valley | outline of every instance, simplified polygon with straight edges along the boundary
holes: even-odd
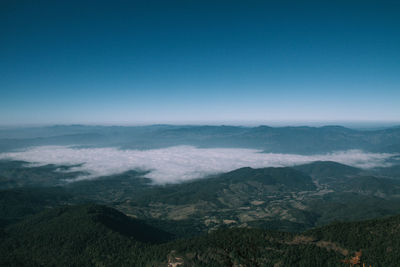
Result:
[[[206,157],[195,153],[218,153],[239,152],[243,150],[199,150],[189,147],[134,152],[122,149],[94,150],[89,146],[64,149],[60,147],[26,151],[40,157],[42,152],[53,153],[55,158],[76,157],[83,153],[102,159],[99,153],[110,153],[115,157],[140,157],[144,162],[159,157],[158,163],[171,182],[162,183],[152,174],[159,170],[156,163],[154,169],[133,168],[127,171],[115,171],[118,162],[103,166],[95,161],[65,164],[50,163],[46,164],[8,158],[0,159],[0,229],[2,266],[37,265],[67,265],[73,256],[73,265],[86,266],[166,266],[171,265],[204,266],[341,266],[342,261],[350,258],[362,248],[363,261],[374,266],[391,266],[397,259],[399,247],[394,239],[383,236],[389,231],[397,234],[396,222],[400,213],[400,177],[398,157],[394,154],[377,153],[370,154],[359,151],[339,154],[334,152],[323,158],[344,158],[355,166],[327,160],[319,160],[303,163],[303,156],[267,153],[265,157],[280,157],[280,161],[298,159],[300,163],[277,167],[242,167],[229,171],[207,174],[202,177],[180,180],[173,177],[174,173],[191,175],[191,168],[201,173]],[[189,169],[185,158],[178,154],[186,149],[198,158],[189,162],[194,166]],[[112,174],[92,177],[91,173],[108,168]],[[387,252],[377,253],[379,242],[385,244]],[[239,157],[224,158],[225,164]],[[205,127],[204,132],[220,130]],[[190,127],[183,133],[192,135]],[[366,163],[374,167],[362,168]],[[320,156],[310,156],[307,161]],[[376,230],[368,230],[373,224]],[[165,130],[165,125],[157,129]]]
[[[26,168],[22,163],[2,161],[1,166],[3,183],[2,194],[9,195],[15,190],[32,187],[39,191],[48,192],[50,199],[56,195],[61,198],[62,194],[52,192],[64,192],[64,204],[86,203],[90,202],[111,206],[134,218],[144,220],[159,226],[165,222],[166,230],[177,233],[196,233],[207,232],[223,227],[253,227],[296,232],[327,224],[335,220],[356,220],[373,218],[385,215],[391,215],[400,212],[400,180],[396,175],[390,178],[377,176],[375,170],[363,170],[332,162],[318,162],[292,167],[254,169],[250,168],[243,168],[230,172],[205,178],[178,184],[155,185],[145,176],[146,172],[130,171],[122,174],[68,183],[62,182],[65,177],[69,177],[75,173],[60,174],[57,170],[61,167],[54,166]],[[22,180],[26,184],[18,185],[17,180]],[[42,186],[45,178],[48,186]],[[176,229],[172,229],[171,225],[176,225]],[[24,177],[31,177],[31,182]],[[11,179],[14,187],[10,188]],[[42,179],[35,179],[38,175]]]

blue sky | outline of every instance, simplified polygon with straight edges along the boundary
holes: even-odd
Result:
[[[0,1],[0,125],[21,124],[82,123],[94,124],[209,123],[261,122],[282,121],[400,121],[400,3],[396,1],[170,1],[37,1],[6,1]]]

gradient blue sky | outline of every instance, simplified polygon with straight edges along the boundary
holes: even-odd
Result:
[[[210,123],[290,121],[400,121],[400,1],[231,1],[148,1],[29,1],[1,0],[0,8],[0,124],[101,123],[123,124],[148,123]]]

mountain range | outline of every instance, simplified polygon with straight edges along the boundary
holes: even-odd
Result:
[[[23,150],[31,146],[51,145],[87,148],[114,146],[122,153],[131,149],[143,150],[178,145],[189,145],[201,148],[223,147],[255,148],[260,152],[311,154],[320,153],[333,153],[338,150],[357,149],[367,152],[392,153],[386,162],[375,167],[361,168],[332,161],[315,161],[282,167],[243,167],[228,171],[222,171],[175,183],[157,183],[150,177],[153,170],[137,169],[82,179],[87,173],[79,167],[87,163],[67,164],[33,164],[27,161],[4,158],[0,161],[0,266],[282,266],[347,266],[346,262],[357,259],[369,266],[397,266],[399,259],[400,170],[397,153],[400,136],[400,128],[363,131],[334,126],[326,127],[289,127],[179,126],[107,127],[74,125],[0,131],[1,152]]]
[[[347,128],[340,126],[308,127],[304,126],[294,127],[273,127],[265,126],[251,127],[229,126],[184,126],[162,125],[125,127],[115,126],[94,126],[73,125],[69,126],[59,126],[28,128],[8,129],[0,130],[0,152],[9,151],[30,146],[53,145],[112,146],[135,149],[145,149],[165,147],[180,145],[191,145],[199,147],[236,147],[260,149],[268,152],[281,153],[313,154],[330,152],[339,150],[358,149],[367,151],[396,153],[400,152],[400,127],[375,130],[360,130]]]

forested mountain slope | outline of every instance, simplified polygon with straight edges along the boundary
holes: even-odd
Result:
[[[79,205],[52,209],[28,218],[21,222],[7,227],[1,232],[0,259],[0,266],[166,266],[173,263],[188,266],[347,266],[341,261],[350,258],[358,251],[362,251],[361,262],[375,266],[396,266],[400,259],[400,215],[383,219],[346,223],[336,223],[299,234],[248,228],[240,228],[220,229],[211,233],[188,239],[171,240],[173,236],[137,220],[132,219],[113,209],[97,205]]]

